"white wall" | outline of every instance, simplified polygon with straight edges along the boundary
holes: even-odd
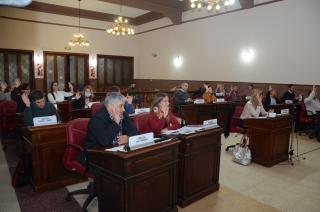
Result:
[[[134,56],[136,61],[138,57],[136,54],[137,49],[135,37],[118,37],[107,35],[105,31],[89,29],[81,29],[81,32],[90,43],[90,47],[72,47],[71,50],[66,50],[65,47],[69,47],[68,44],[74,33],[78,32],[78,28],[66,26],[38,23],[0,18],[0,27],[1,31],[0,36],[0,48],[35,50],[35,55],[39,52],[46,51],[67,52],[84,53],[88,53],[91,55],[101,54],[110,55]],[[7,17],[20,18],[29,20],[77,26],[78,24],[78,18],[30,11],[12,8],[0,8],[0,14]],[[81,19],[81,26],[103,29],[110,25],[110,23],[85,19]]]
[[[137,35],[137,44],[139,48],[139,58],[136,71],[136,78],[143,79],[172,79],[205,80],[256,82],[314,84],[319,84],[320,74],[320,0],[286,0],[241,11],[174,26]],[[241,49],[251,47],[256,51],[256,59],[250,64],[244,64],[240,58]],[[174,67],[172,61],[176,55],[183,56],[184,63],[180,70]],[[152,57],[155,52],[158,57]]]

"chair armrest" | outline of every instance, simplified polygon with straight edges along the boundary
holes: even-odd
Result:
[[[89,166],[87,154],[86,150],[82,147],[78,145],[74,144],[66,144],[65,147],[66,148],[70,147],[78,151],[83,156],[85,163],[85,170],[83,174],[86,174],[89,168]]]

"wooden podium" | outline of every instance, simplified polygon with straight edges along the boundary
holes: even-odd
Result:
[[[64,168],[63,161],[64,154],[66,142],[66,124],[59,124],[55,125],[35,127],[27,127],[23,128],[22,145],[23,143],[23,153],[30,156],[29,161],[32,171],[32,176],[31,183],[36,191],[42,191],[62,187],[66,185],[73,184],[82,181],[86,180],[84,177],[68,171]]]
[[[177,191],[178,148],[181,141],[176,139],[172,141],[158,144],[129,152],[108,152],[103,150],[88,150],[89,160],[96,178],[97,195],[98,197],[99,211],[135,212],[177,211],[176,203]]]
[[[228,120],[228,113],[231,109],[235,107],[236,104],[232,102],[221,102],[217,103],[197,104],[192,104],[182,105],[181,108],[182,117],[188,125],[199,124],[203,124],[203,121],[217,118],[218,120],[218,124],[223,128],[225,128],[227,124]]]
[[[279,163],[280,162],[288,160],[288,156],[290,136],[291,131],[292,127],[291,116],[287,115],[285,116],[281,116],[274,118],[261,118],[245,119],[245,125],[248,129],[249,141],[249,147],[251,151],[252,155],[252,160],[257,163],[265,166],[270,167]]]
[[[187,135],[179,135],[178,138],[182,141],[179,146],[179,157],[178,192],[178,203],[182,208],[219,189],[219,174],[220,164],[221,142],[221,138],[222,128],[216,128],[193,134]]]

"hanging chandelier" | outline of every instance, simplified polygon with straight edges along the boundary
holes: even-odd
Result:
[[[196,8],[201,9],[202,7],[206,7],[208,11],[212,11],[213,10],[218,11],[220,10],[222,6],[227,7],[232,6],[230,5],[234,4],[234,0],[190,0],[190,6],[192,9]]]
[[[128,19],[121,16],[122,10],[122,0],[121,0],[120,9],[120,14],[118,18],[116,19],[115,19],[114,23],[111,27],[106,30],[108,34],[117,35],[117,36],[124,35],[134,35],[134,29],[129,25],[128,20]]]
[[[115,21],[114,25],[111,28],[107,29],[107,33],[109,34],[118,35],[133,35],[134,33],[134,29],[128,25],[128,19],[124,18],[121,16],[119,16]]]
[[[69,43],[70,46],[88,46],[90,45],[89,41],[85,39],[84,35],[80,33],[80,1],[82,0],[78,0],[79,2],[78,6],[79,8],[79,13],[78,11],[79,18],[79,22],[78,33],[77,33],[73,35],[73,39],[70,40]]]

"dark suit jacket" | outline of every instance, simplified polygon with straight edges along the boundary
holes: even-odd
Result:
[[[271,101],[270,92],[269,90],[266,95],[266,97],[264,103],[264,108],[267,112],[269,110]],[[279,99],[275,97],[276,103],[279,104],[280,104],[280,103]]]
[[[91,117],[88,126],[88,131],[84,143],[85,148],[88,149],[110,145],[111,145],[116,136],[117,136],[120,129],[120,126],[111,119],[106,107],[104,107]],[[133,124],[128,115],[124,112],[122,123],[122,135],[134,136],[140,134],[136,128]]]

